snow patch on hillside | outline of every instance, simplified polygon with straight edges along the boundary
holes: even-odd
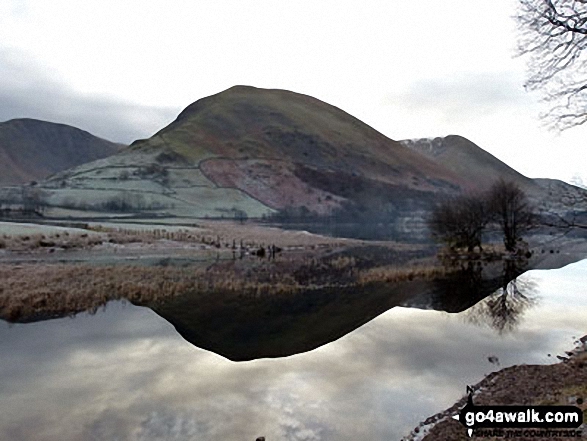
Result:
[[[416,138],[403,140],[399,141],[402,145],[412,150],[414,150],[434,156],[438,155],[445,149],[444,144],[444,137],[436,137],[434,138]]]

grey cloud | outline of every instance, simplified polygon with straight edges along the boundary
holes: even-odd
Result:
[[[174,120],[181,109],[145,106],[133,104],[97,96],[86,96],[78,94],[32,61],[26,59],[22,53],[0,49],[0,76],[3,80],[0,84],[0,122],[16,118],[32,118],[71,125],[87,131],[97,136],[116,142],[129,143],[136,139],[148,137]]]

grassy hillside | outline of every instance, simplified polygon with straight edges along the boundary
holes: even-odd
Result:
[[[392,183],[411,186],[410,177],[418,177],[425,186],[428,179],[454,180],[455,176],[438,167],[434,163],[404,150],[400,144],[390,139],[343,111],[312,97],[283,90],[258,89],[246,86],[236,86],[221,93],[199,100],[185,109],[173,123],[155,135],[165,145],[195,161],[211,156],[243,160],[255,158],[285,160],[318,168],[334,169],[366,175]],[[138,150],[148,150],[154,146],[152,139],[132,146]]]

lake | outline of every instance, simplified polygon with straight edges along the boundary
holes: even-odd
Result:
[[[291,355],[274,358],[250,359],[262,349],[242,347],[261,338],[253,334],[235,346],[218,348],[246,361],[234,361],[197,347],[181,336],[165,317],[169,310],[156,310],[119,301],[109,303],[96,313],[25,324],[0,323],[0,440],[79,440],[253,440],[262,435],[268,440],[316,441],[320,440],[399,439],[425,418],[449,406],[465,394],[465,385],[477,383],[488,373],[513,364],[552,363],[586,333],[587,313],[587,259],[553,270],[531,270],[518,277],[504,297],[503,291],[457,313],[420,308],[438,307],[437,297],[413,294],[398,298],[391,309],[339,329],[357,328],[341,336],[336,326],[326,329],[334,341],[315,348],[303,342],[291,349],[283,341],[274,342],[281,330],[274,329],[262,338]],[[324,317],[303,322],[310,335],[312,327],[321,328]],[[174,314],[171,322],[184,323]],[[191,329],[183,333],[192,341]]]

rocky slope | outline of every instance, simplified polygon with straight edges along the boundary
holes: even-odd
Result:
[[[587,391],[587,350],[586,346],[587,335],[578,340],[578,345],[573,351],[567,352],[568,357],[560,357],[563,361],[550,365],[515,365],[490,374],[473,387],[474,404],[478,406],[495,406],[512,405],[535,406],[545,405],[576,406],[586,413],[585,395]],[[447,440],[462,441],[473,439],[467,435],[465,427],[453,418],[467,404],[467,397],[464,397],[448,409],[426,419],[401,441],[424,441]],[[583,437],[574,435],[571,429],[567,429],[570,436],[545,436],[537,430],[531,431],[521,439],[532,441],[545,439],[562,440],[578,439]],[[499,430],[488,436],[478,437],[490,441],[506,439],[505,428],[502,435]],[[576,431],[585,432],[585,423],[576,429]]]

